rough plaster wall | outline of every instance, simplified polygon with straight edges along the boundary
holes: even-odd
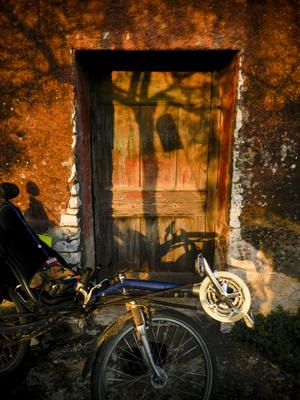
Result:
[[[229,231],[227,255],[227,264],[229,269],[241,276],[251,286],[254,303],[254,308],[262,313],[266,314],[278,305],[295,312],[299,308],[300,290],[300,282],[296,279],[279,272],[274,271],[274,266],[271,258],[263,250],[255,248],[252,244],[243,239],[242,234],[243,227],[241,217],[243,212],[244,194],[244,190],[251,187],[252,174],[244,174],[243,156],[241,149],[244,142],[243,131],[243,126],[248,117],[247,109],[241,105],[245,89],[243,75],[243,58],[241,56],[238,80],[237,111],[233,145],[231,204],[230,205]],[[282,153],[281,161],[284,161],[286,154],[285,150],[286,148],[283,143],[281,155]],[[247,161],[254,157],[255,153],[249,150],[247,156]],[[267,204],[261,204],[262,207]]]

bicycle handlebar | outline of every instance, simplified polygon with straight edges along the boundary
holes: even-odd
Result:
[[[80,283],[84,286],[85,286],[89,279],[91,275],[92,271],[90,268],[87,268],[87,269],[82,276],[80,280]]]

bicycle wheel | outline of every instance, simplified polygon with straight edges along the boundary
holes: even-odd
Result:
[[[169,400],[210,399],[214,388],[215,366],[213,358],[203,338],[199,333],[199,328],[194,321],[183,314],[173,310],[166,310],[153,314],[147,332],[155,363],[167,376],[166,382],[160,387],[154,384],[151,378],[151,373],[147,368],[138,349],[133,320],[127,320],[114,335],[103,344],[98,353],[92,370],[91,383],[91,395],[93,400],[108,400],[124,398],[128,400],[151,399]]]
[[[26,356],[27,351],[29,346],[29,342],[14,341],[14,338],[4,335],[0,335],[0,376],[14,371],[22,362]],[[12,297],[11,301],[5,300],[0,304],[0,318],[1,324],[5,323],[6,326],[10,326],[19,325],[26,322],[25,316],[19,315],[24,311],[22,304],[16,299]]]

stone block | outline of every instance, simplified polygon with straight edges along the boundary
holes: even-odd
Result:
[[[60,227],[64,235],[62,239],[65,240],[74,240],[80,238],[81,233],[81,229],[78,227],[62,226]]]
[[[78,238],[77,240],[67,241],[62,241],[58,242],[54,245],[54,249],[60,253],[63,252],[77,252],[80,244],[80,240]]]
[[[79,221],[78,217],[76,215],[72,215],[64,214],[65,215],[61,215],[61,218],[60,223],[62,226],[73,227],[78,227]]]
[[[75,252],[71,253],[65,252],[66,253],[62,252],[60,254],[65,260],[68,264],[72,265],[76,265],[80,264],[81,260],[81,252]]]
[[[73,185],[71,190],[71,194],[72,196],[76,196],[80,193],[79,192],[80,187],[78,183],[74,185]]]
[[[69,201],[69,208],[74,208],[72,209],[76,208],[75,209],[80,207],[81,203],[81,202],[78,196],[72,196]]]
[[[69,180],[68,178],[68,182],[73,182],[71,181],[75,180],[76,176],[76,166],[74,163],[71,169],[71,174]]]
[[[66,213],[66,214],[73,215],[77,215],[79,212],[79,208],[67,208]]]

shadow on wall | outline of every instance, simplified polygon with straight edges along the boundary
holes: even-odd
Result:
[[[24,215],[25,220],[32,229],[34,231],[38,233],[45,233],[50,227],[54,225],[49,219],[47,214],[43,205],[37,198],[40,194],[40,191],[37,185],[33,182],[29,181],[26,185],[26,190],[29,195],[29,204],[27,209],[25,210]]]
[[[167,272],[171,277],[172,272],[195,275],[195,263],[198,253],[202,252],[207,242],[215,240],[216,235],[203,232],[188,232],[183,229],[175,230],[175,221],[172,221],[165,230],[165,235],[161,244],[155,246],[155,256],[153,253],[153,244],[150,238],[137,231],[131,229],[121,232],[115,224],[111,227],[114,231],[114,239],[112,247],[110,243],[103,243],[108,249],[111,248],[112,253],[106,251],[106,259],[109,265],[102,265],[110,268],[104,273],[109,273],[112,278],[117,271],[113,268],[117,265],[119,267],[119,271],[144,273],[155,272],[162,273]],[[137,242],[139,249],[138,253],[134,247]],[[157,264],[153,265],[153,257],[155,258]],[[149,265],[153,267],[149,271]]]
[[[183,148],[177,128],[173,118],[171,114],[166,113],[157,119],[156,124],[156,130],[159,136],[164,152],[169,152]],[[168,134],[165,133],[168,132]]]
[[[242,238],[238,229],[236,237],[232,237],[232,244],[229,248],[227,263],[234,268],[233,272],[241,276],[244,280],[248,282],[252,290],[254,305],[254,309],[266,315],[273,309],[280,305],[284,308],[292,312],[297,312],[300,304],[300,293],[299,266],[292,261],[296,258],[299,260],[300,256],[299,244],[299,235],[293,231],[289,231],[290,237],[286,242],[283,238],[280,245],[280,235],[287,231],[282,228],[272,228],[265,225],[258,224],[249,228],[247,232],[242,232]],[[291,259],[291,267],[287,275],[287,270],[283,270],[282,265],[286,265],[285,260],[281,263],[285,256],[287,250],[287,246],[291,248],[288,250],[293,253]],[[278,245],[274,247],[275,239]]]

